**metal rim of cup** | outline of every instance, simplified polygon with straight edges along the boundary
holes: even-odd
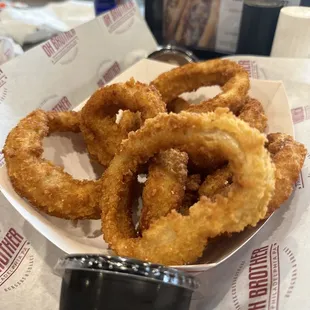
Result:
[[[162,46],[158,46],[157,50],[151,53],[148,57],[148,58],[152,58],[156,59],[155,55],[156,56],[167,54],[174,55],[172,54],[177,54],[187,60],[187,62],[198,62],[199,60],[192,52],[188,50],[178,46],[175,46],[170,44],[168,45]]]

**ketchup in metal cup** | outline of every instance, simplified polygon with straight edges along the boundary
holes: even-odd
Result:
[[[134,259],[113,256],[78,254],[80,255],[70,255],[58,260],[55,268],[55,272],[62,277],[62,281],[60,303],[60,310],[77,310],[81,309],[94,310],[101,310],[105,309],[114,310],[126,309],[145,310],[188,310],[192,294],[197,289],[199,284],[193,276],[175,269]]]

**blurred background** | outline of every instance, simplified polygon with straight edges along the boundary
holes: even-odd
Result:
[[[172,45],[182,48],[191,52],[200,59],[208,59],[216,57],[236,54],[268,56],[280,56],[281,46],[273,55],[272,46],[275,38],[278,22],[281,16],[283,32],[277,41],[283,41],[283,37],[290,32],[292,37],[296,37],[294,32],[303,33],[306,38],[308,33],[306,28],[310,28],[310,0],[291,0],[287,1],[273,0],[136,0],[142,14],[160,46]],[[21,53],[54,35],[88,21],[110,9],[127,1],[125,0],[63,1],[50,2],[45,0],[23,0],[23,2],[9,1],[0,2],[0,47],[5,37],[13,40],[10,44],[18,44],[21,48],[14,46],[15,54]],[[280,13],[284,7],[296,7],[305,10],[296,12],[291,10],[282,17]],[[298,44],[291,53],[286,56],[297,56]],[[302,57],[310,58],[310,52],[305,52]],[[302,39],[302,44],[310,44],[307,39]],[[288,41],[287,46],[293,43]],[[306,19],[309,24],[304,24]]]
[[[144,4],[145,6],[145,16],[148,23],[156,38],[160,44],[166,44],[170,43],[186,47],[192,50],[199,58],[210,58],[223,55],[235,54],[260,55],[268,56],[270,55],[275,32],[279,16],[281,9],[287,6],[310,6],[310,0],[293,0],[285,1],[261,0],[241,0],[237,1],[229,0],[160,0],[158,1],[146,0]],[[309,17],[309,11],[306,7],[305,15]],[[302,27],[299,32],[306,31]],[[290,28],[293,24],[285,25]]]

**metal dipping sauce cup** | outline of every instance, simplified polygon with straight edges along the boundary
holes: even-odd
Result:
[[[171,45],[166,45],[168,46],[160,46],[157,51],[154,52],[149,55],[148,58],[168,63],[179,65],[183,65],[188,63],[195,62],[199,61],[197,57],[190,51],[183,48]]]
[[[55,267],[55,273],[62,276],[62,281],[60,301],[60,310],[77,310],[81,309],[94,310],[101,310],[105,309],[114,310],[126,309],[145,310],[188,310],[192,294],[198,288],[199,283],[193,276],[178,270],[160,265],[154,264],[132,259],[114,256],[79,254],[77,255],[70,255],[63,258],[59,259]]]

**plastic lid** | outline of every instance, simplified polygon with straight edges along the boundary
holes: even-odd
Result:
[[[134,259],[115,256],[111,256],[87,254],[79,254],[77,255],[70,255],[59,259],[55,267],[56,274],[62,276],[66,269],[81,270],[101,271],[118,274],[124,274],[151,279],[192,290],[196,290],[198,288],[199,284],[198,280],[194,277],[188,274],[178,270],[160,265],[156,264],[153,264]]]

